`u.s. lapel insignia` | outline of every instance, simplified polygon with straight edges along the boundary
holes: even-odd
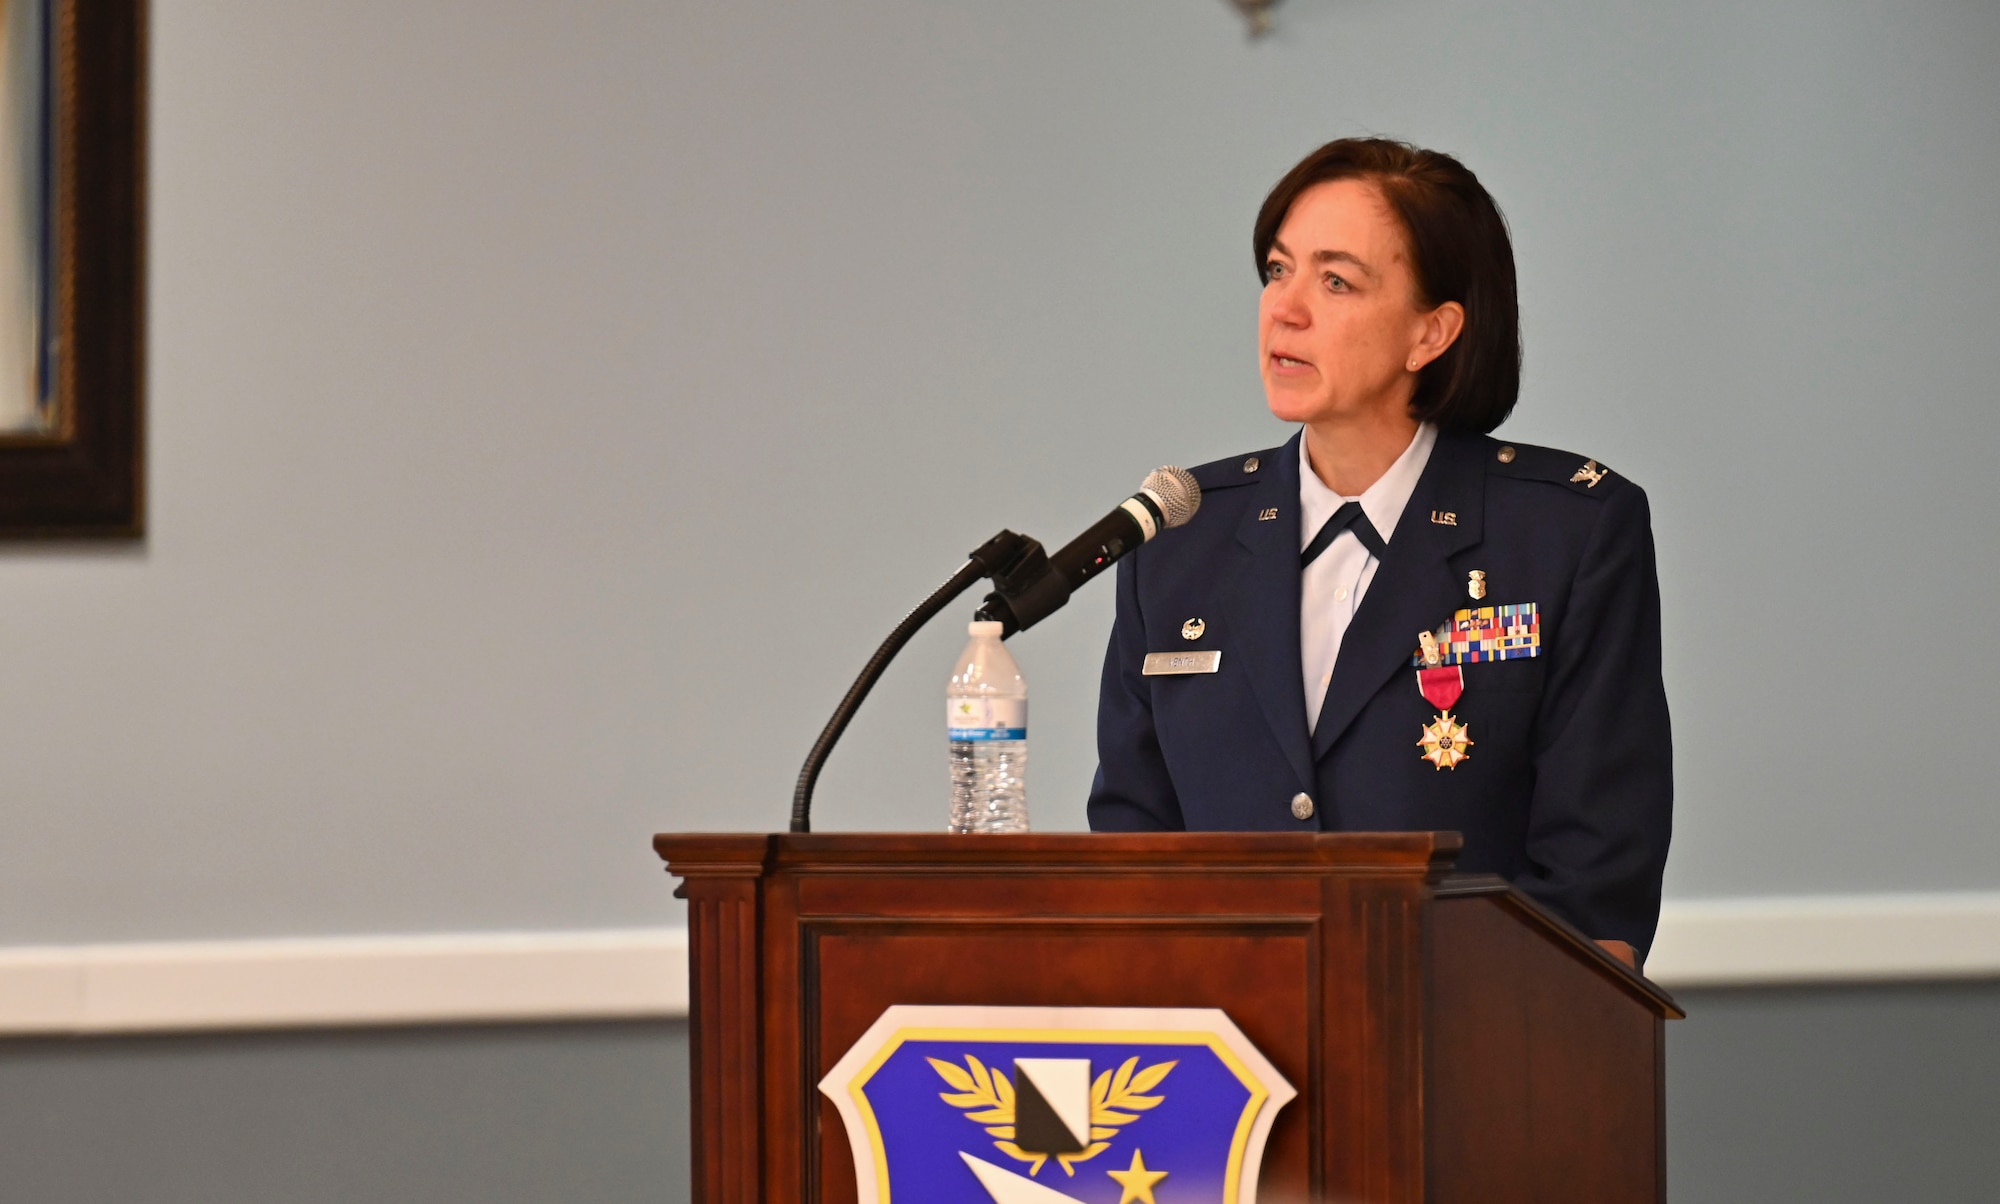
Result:
[[[1595,461],[1591,459],[1586,461],[1570,479],[1571,483],[1587,482],[1587,488],[1593,488],[1608,474],[1608,470],[1599,467]]]
[[[1209,1198],[1254,1204],[1259,1166],[1277,1112],[1297,1094],[1222,1011],[1209,1009],[988,1008],[891,1006],[818,1084],[844,1120],[860,1204],[939,1199],[938,1187],[952,1187],[951,1198],[989,1198],[1002,1204],[1110,1202],[1114,1189],[1127,1201],[1147,1201],[1156,1185],[1181,1183]]]

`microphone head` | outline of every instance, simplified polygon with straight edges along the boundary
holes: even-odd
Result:
[[[1195,514],[1201,503],[1201,489],[1192,474],[1178,467],[1164,466],[1151,472],[1142,484],[1142,490],[1150,495],[1159,506],[1164,517],[1166,527],[1173,528],[1186,524]]]

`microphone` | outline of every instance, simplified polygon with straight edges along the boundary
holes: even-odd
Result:
[[[1167,465],[1149,473],[1140,490],[1052,556],[1045,556],[1037,547],[1004,575],[994,577],[996,591],[988,595],[976,617],[1003,623],[1003,638],[1033,625],[1064,605],[1071,593],[1132,550],[1166,529],[1185,525],[1199,509],[1202,491],[1190,472]]]

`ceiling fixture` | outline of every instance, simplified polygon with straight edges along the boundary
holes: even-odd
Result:
[[[1280,0],[1230,0],[1231,3],[1247,21],[1251,38],[1260,37],[1270,32],[1272,27],[1270,12]]]

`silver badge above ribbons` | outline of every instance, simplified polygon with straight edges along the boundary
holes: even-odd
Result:
[[[1185,652],[1159,652],[1147,654],[1143,663],[1142,674],[1146,676],[1195,674],[1207,674],[1218,672],[1221,653],[1219,650]]]

